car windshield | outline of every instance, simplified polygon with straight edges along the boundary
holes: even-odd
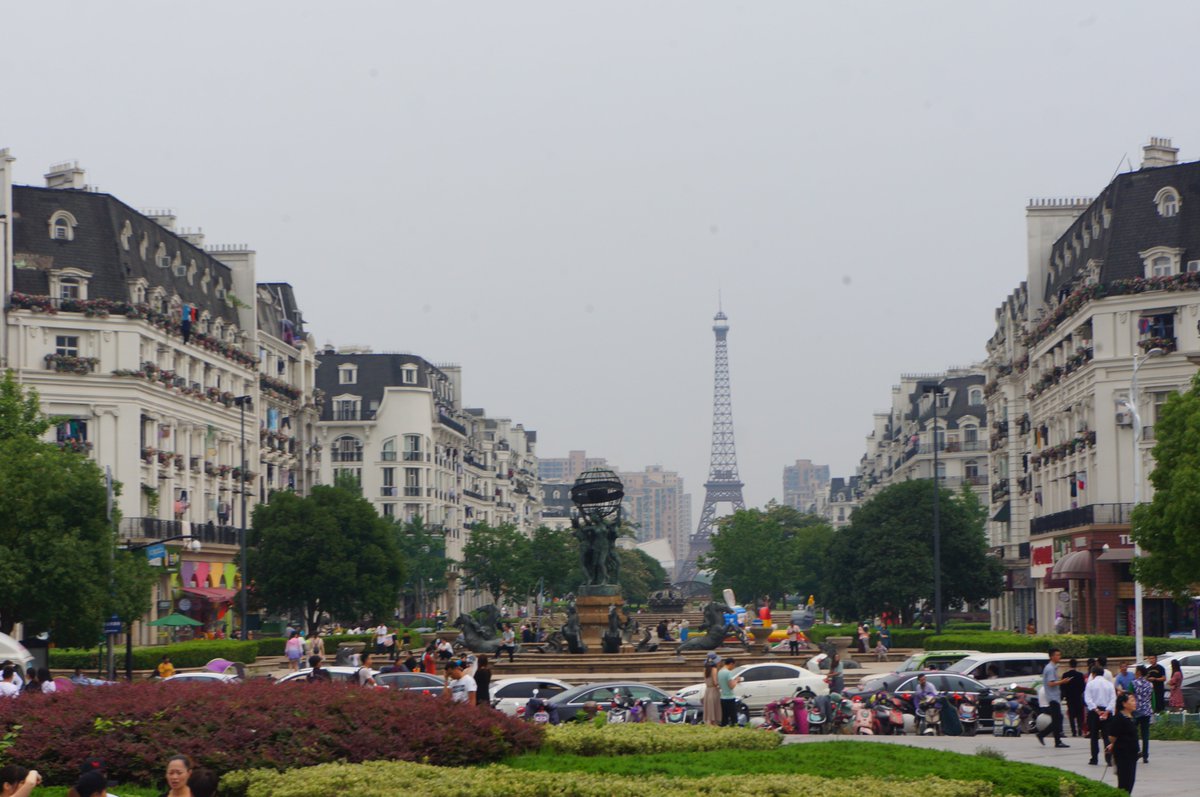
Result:
[[[919,670],[918,664],[923,654],[913,654],[905,660],[897,670],[897,672],[904,672]]]
[[[970,657],[967,657],[956,662],[945,669],[948,671],[962,673],[968,672],[979,663],[979,659]]]

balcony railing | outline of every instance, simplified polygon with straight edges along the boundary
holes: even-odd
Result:
[[[404,486],[404,495],[407,497],[420,497],[422,494],[422,489],[418,486]]]
[[[465,426],[452,419],[440,410],[438,416],[439,423],[463,435],[467,435],[467,430]]]
[[[381,496],[386,497],[395,497],[397,494],[397,487],[393,485],[386,485],[381,487]]]
[[[420,462],[424,461],[424,455],[419,451],[403,451],[403,460],[407,462]]]
[[[1030,524],[1031,534],[1042,534],[1067,529],[1095,525],[1124,525],[1130,522],[1133,506],[1132,502],[1118,504],[1096,504],[1084,506],[1031,519]]]
[[[188,533],[203,544],[239,545],[241,532],[238,527],[218,524],[193,522],[185,525],[182,521],[145,517],[122,518],[120,529],[121,540],[150,540],[181,536]]]
[[[363,459],[362,450],[350,451],[345,451],[333,450],[331,453],[331,460],[334,462],[361,462]]]

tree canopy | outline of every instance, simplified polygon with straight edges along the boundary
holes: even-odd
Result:
[[[819,602],[842,618],[855,618],[886,612],[909,618],[918,605],[933,603],[933,480],[913,480],[888,486],[854,512],[850,526],[835,533],[829,551]],[[984,528],[987,513],[969,487],[958,493],[942,489],[939,494],[943,610],[980,602],[1000,594],[1003,565],[995,557],[989,556]]]
[[[56,645],[92,645],[99,636],[102,622],[111,612],[128,621],[148,610],[150,598],[148,566],[144,557],[118,553],[114,524],[107,518],[107,496],[104,473],[86,454],[63,450],[38,438],[49,429],[53,421],[42,413],[36,391],[20,387],[9,370],[0,383],[0,632],[11,633],[16,623],[23,623],[27,634],[48,631]]]
[[[1132,527],[1133,538],[1142,548],[1143,556],[1134,563],[1135,577],[1144,584],[1170,593],[1178,599],[1194,594],[1200,579],[1200,440],[1200,375],[1196,376],[1188,392],[1169,396],[1155,424],[1156,443],[1153,450],[1156,466],[1149,479],[1154,488],[1153,501],[1135,508]]]
[[[789,594],[805,595],[815,593],[822,582],[828,551],[834,532],[824,520],[814,515],[802,513],[792,507],[771,502],[763,509],[742,510],[722,519],[711,539],[711,551],[700,558],[699,566],[714,573],[713,584],[715,592],[731,587],[740,600],[746,601],[765,596],[777,601]]]
[[[494,603],[499,604],[504,596],[519,601],[530,593],[529,576],[530,570],[528,540],[513,524],[503,524],[494,527],[480,521],[470,529],[470,538],[463,547],[462,572],[492,595]]]
[[[667,584],[668,578],[666,571],[657,560],[641,549],[618,549],[621,565],[619,579],[621,594],[627,603],[636,604],[645,604],[651,593],[664,588]]]
[[[344,486],[316,486],[305,498],[289,492],[277,493],[270,503],[256,506],[249,541],[249,575],[255,590],[269,612],[303,611],[309,630],[316,630],[323,612],[335,618],[390,617],[404,582],[403,560],[393,524],[379,516],[370,502]]]
[[[429,600],[446,589],[448,584],[447,571],[453,563],[446,555],[445,537],[443,532],[425,527],[422,517],[417,517],[405,523],[396,522],[394,529],[398,545],[405,564],[405,582],[402,592],[406,616],[415,616],[429,608],[421,605],[423,597]]]

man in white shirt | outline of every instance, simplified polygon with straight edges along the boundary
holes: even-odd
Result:
[[[1102,677],[1110,683],[1115,685],[1115,677],[1111,670],[1107,669],[1107,659],[1104,655],[1097,658],[1097,664],[1102,672]]]
[[[1091,756],[1089,765],[1098,765],[1098,754],[1103,725],[1115,710],[1116,690],[1112,683],[1104,677],[1104,669],[1098,663],[1092,672],[1093,677],[1089,679],[1084,691],[1084,702],[1088,712],[1087,720],[1090,742]],[[1106,761],[1110,758],[1106,752]]]
[[[14,681],[15,672],[15,668],[10,665],[3,668],[2,673],[2,680],[0,680],[0,697],[16,698],[20,693],[20,689]]]
[[[466,674],[463,661],[455,660],[450,663],[446,677],[443,693],[443,698],[448,699],[454,703],[468,703],[475,706],[477,695],[477,683],[473,677]]]
[[[386,642],[388,634],[388,629],[385,624],[381,623],[374,629],[376,647],[374,652],[382,654],[386,653]]]

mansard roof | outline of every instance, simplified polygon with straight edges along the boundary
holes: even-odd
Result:
[[[391,387],[420,388],[431,389],[433,382],[448,381],[448,375],[416,354],[356,353],[351,354],[319,353],[317,357],[316,387],[324,391],[326,396],[332,399],[338,395],[349,394],[361,397],[363,409],[370,407],[373,401],[381,404],[386,388]],[[354,384],[340,384],[339,367],[352,364],[358,370]],[[322,410],[321,421],[333,420],[334,409],[332,400],[327,400]],[[415,368],[417,383],[405,382],[403,378],[404,368]]]

